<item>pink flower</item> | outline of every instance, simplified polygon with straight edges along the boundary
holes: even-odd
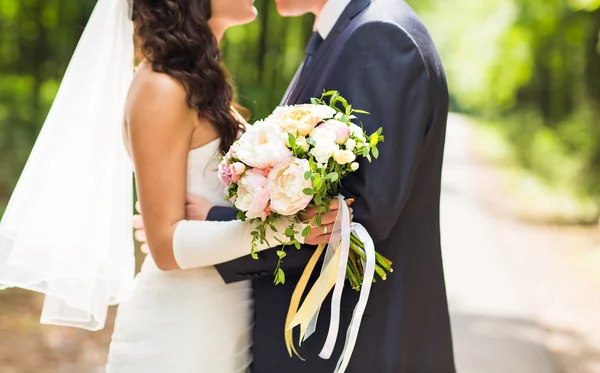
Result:
[[[306,195],[303,190],[312,186],[312,179],[307,180],[303,177],[306,171],[310,170],[309,161],[305,159],[292,158],[287,161],[275,167],[269,177],[269,185],[271,193],[271,209],[280,214],[286,216],[294,215],[308,206],[313,197],[312,195]]]
[[[263,170],[253,168],[249,168],[242,176],[238,184],[238,189],[237,198],[234,205],[239,209],[245,212],[248,218],[259,218],[263,219],[268,216],[267,209],[270,197],[269,187],[267,178],[263,175]]]
[[[344,144],[348,139],[350,135],[350,130],[349,126],[344,123],[337,120],[329,120],[324,123],[318,126],[317,128],[322,128],[327,129],[334,132],[336,136],[336,144]]]
[[[239,148],[239,145],[236,141],[231,147],[228,153],[228,156],[231,158],[237,158],[237,152]]]
[[[219,165],[218,168],[218,176],[221,182],[226,188],[230,186],[231,185],[233,181],[233,177],[229,163],[229,160],[226,156]]]
[[[269,178],[270,173],[272,172],[273,168],[268,168],[263,170],[263,175],[267,178]]]
[[[239,162],[236,162],[231,165],[230,166],[230,172],[232,176],[232,181],[236,183],[240,180],[242,174],[246,171],[246,167],[243,163]]]

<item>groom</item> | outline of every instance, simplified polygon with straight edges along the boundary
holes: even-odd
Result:
[[[283,104],[308,103],[311,97],[320,97],[324,90],[337,90],[355,107],[372,113],[359,118],[368,132],[372,133],[382,126],[386,140],[380,147],[380,158],[372,163],[362,161],[359,170],[344,180],[344,196],[354,199],[354,220],[365,226],[371,235],[379,252],[393,261],[394,273],[373,286],[356,345],[347,373],[455,373],[450,327],[441,256],[439,214],[441,172],[448,108],[448,92],[443,68],[435,47],[425,27],[407,4],[400,0],[276,0],[279,13],[284,16],[297,16],[311,11],[317,18],[314,33],[306,49],[306,57],[286,93]],[[287,277],[285,285],[274,286],[272,276],[277,260],[275,250],[262,252],[259,261],[246,257],[216,267],[226,282],[252,279],[255,299],[254,347],[252,373],[332,373],[344,344],[345,334],[359,294],[347,288],[343,294],[340,330],[334,355],[328,361],[318,357],[327,333],[329,317],[329,300],[323,305],[316,332],[300,347],[299,352],[307,361],[289,357],[284,342],[284,322],[293,290],[312,252],[309,246],[299,251],[289,250],[283,265]],[[233,220],[237,214],[230,208],[213,207],[208,214],[207,220]]]
[[[304,61],[287,91],[283,104],[308,103],[311,97],[320,97],[324,90],[337,90],[355,107],[372,113],[359,117],[368,133],[374,132],[382,125],[386,139],[380,147],[380,158],[372,163],[361,162],[359,170],[344,180],[345,196],[354,199],[354,220],[364,225],[373,237],[377,250],[393,261],[394,271],[386,280],[374,284],[353,355],[347,373],[455,373],[440,244],[439,207],[442,162],[448,109],[448,94],[445,75],[438,53],[425,27],[407,4],[401,0],[276,0],[279,13],[284,16],[297,16],[312,11],[316,16],[316,30],[307,47]],[[250,278],[254,280],[255,308],[253,373],[333,372],[345,339],[345,334],[358,294],[348,288],[343,295],[340,333],[334,356],[328,361],[317,357],[327,334],[330,304],[324,305],[315,334],[302,344],[299,352],[307,361],[289,357],[285,347],[283,335],[285,317],[293,290],[312,250],[305,248],[299,251],[291,250],[284,261],[287,280],[285,285],[273,286],[272,274],[277,258],[274,250],[265,252],[258,261],[244,258],[216,267],[227,282]],[[236,218],[232,209],[214,207],[209,213],[208,220],[228,220]]]

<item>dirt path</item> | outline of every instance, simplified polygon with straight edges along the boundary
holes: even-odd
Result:
[[[471,128],[459,116],[452,116],[447,141],[448,149],[444,171],[443,212],[444,254],[456,341],[456,351],[461,373],[497,372],[508,373],[543,373],[550,372],[573,373],[600,373],[600,248],[600,235],[597,228],[561,227],[529,223],[517,218],[525,201],[505,187],[508,171],[500,165],[487,162],[472,151],[473,138]]]

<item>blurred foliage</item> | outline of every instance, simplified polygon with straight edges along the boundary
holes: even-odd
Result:
[[[516,159],[524,166],[533,170],[550,183],[567,186],[578,193],[595,198],[600,205],[600,43],[600,0],[409,0],[429,27],[440,49],[447,70],[452,96],[453,109],[492,119],[513,146]],[[48,110],[78,39],[96,0],[0,0],[0,208],[10,194]],[[240,102],[251,110],[255,118],[264,117],[278,104],[302,57],[305,43],[312,31],[313,16],[285,20],[277,15],[274,0],[256,0],[260,15],[256,22],[228,30],[222,44],[226,63],[238,89]]]
[[[514,156],[522,166],[531,170],[548,183],[586,197],[591,197],[600,205],[600,0],[454,0],[440,1],[424,10],[423,17],[431,29],[444,59],[453,98],[454,109],[485,117],[495,122],[513,149]]]

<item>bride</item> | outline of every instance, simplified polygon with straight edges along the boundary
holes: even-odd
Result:
[[[170,1],[136,0],[133,7],[133,17],[144,59],[136,71],[125,106],[125,134],[127,147],[132,157],[136,176],[137,190],[144,218],[150,252],[128,298],[121,301],[111,344],[107,368],[107,373],[146,372],[246,372],[250,364],[252,313],[252,294],[249,282],[226,285],[213,265],[247,255],[250,244],[250,225],[238,221],[225,223],[185,221],[186,194],[202,196],[214,204],[223,204],[223,189],[216,174],[218,155],[227,151],[242,130],[243,119],[233,108],[233,91],[221,61],[218,44],[227,27],[253,20],[256,14],[251,0],[188,0]]]
[[[107,373],[133,373],[244,372],[249,369],[253,304],[249,282],[226,285],[213,266],[249,254],[252,225],[238,221],[227,222],[185,221],[186,198],[193,195],[223,205],[223,190],[216,173],[218,155],[226,151],[244,128],[244,120],[234,109],[234,94],[220,57],[219,42],[227,27],[251,21],[257,16],[252,0],[134,0],[99,0],[79,43],[45,123],[0,224],[0,288],[19,287],[46,294],[41,322],[97,330],[104,328],[108,305],[120,304],[107,365]],[[135,176],[150,253],[133,283],[134,265],[131,215],[133,203],[132,168]],[[133,75],[134,35],[141,46],[142,61]],[[283,234],[269,233],[268,241],[285,240]],[[326,233],[314,231],[321,240],[327,241]],[[287,221],[281,221],[279,232],[284,232]]]

